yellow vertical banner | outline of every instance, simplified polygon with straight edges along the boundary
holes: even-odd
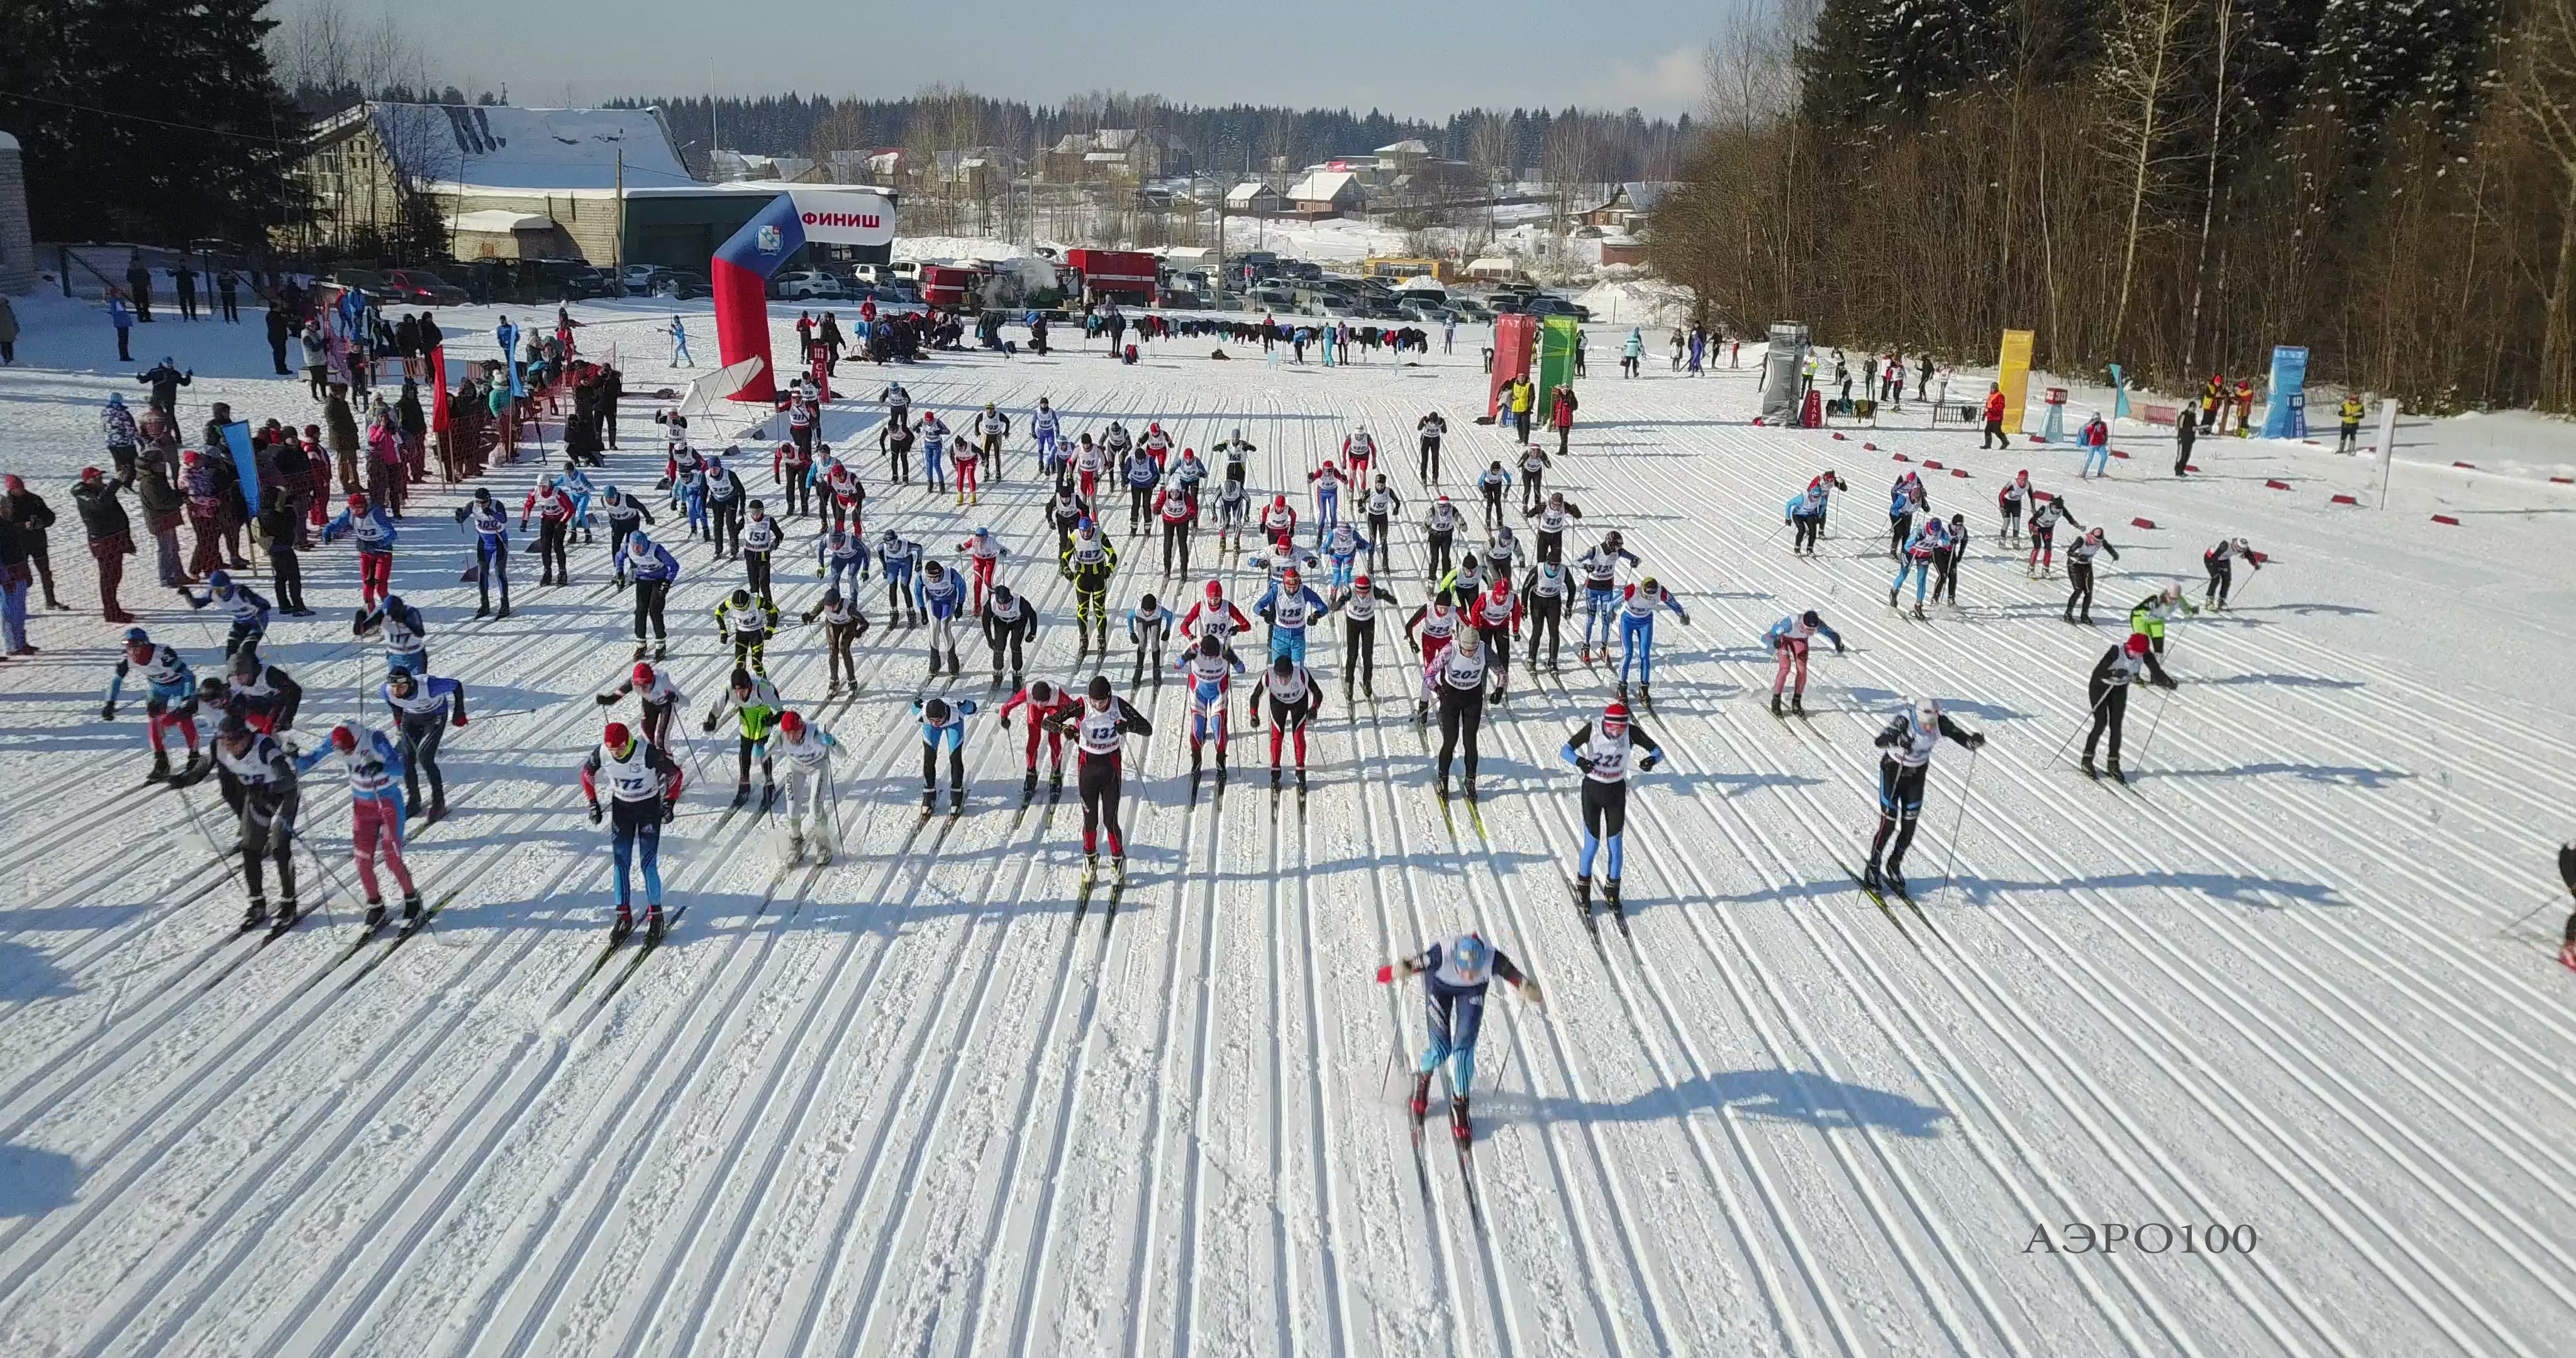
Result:
[[[2027,330],[2005,330],[2002,334],[1999,363],[1999,385],[2005,400],[2002,427],[2006,433],[2018,433],[2022,431],[2035,333]]]

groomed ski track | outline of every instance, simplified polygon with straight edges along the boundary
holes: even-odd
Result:
[[[1473,342],[1457,356],[1303,369],[1206,338],[1157,342],[1142,363],[956,355],[891,373],[956,426],[990,399],[1018,426],[980,509],[886,482],[872,399],[836,402],[824,430],[870,481],[868,516],[943,553],[988,522],[1043,617],[1029,676],[1113,679],[1157,728],[1126,748],[1130,884],[1078,903],[1080,797],[1018,803],[1024,730],[994,725],[987,651],[967,636],[962,678],[925,684],[921,633],[877,626],[859,643],[865,691],[832,708],[816,629],[782,631],[768,664],[789,702],[837,733],[842,855],[781,872],[776,821],[725,813],[733,739],[695,727],[727,671],[707,616],[740,573],[689,542],[668,611],[691,785],[663,861],[683,921],[622,988],[625,954],[573,994],[605,938],[609,861],[572,778],[632,645],[601,547],[574,548],[574,586],[545,591],[515,562],[512,618],[477,621],[439,486],[409,518],[395,585],[430,614],[433,670],[465,681],[474,718],[443,749],[452,813],[410,846],[426,895],[460,889],[426,934],[337,964],[356,928],[346,892],[267,949],[229,939],[240,891],[166,791],[143,792],[140,718],[96,721],[114,634],[90,612],[36,616],[37,659],[0,668],[0,778],[48,793],[0,799],[0,1279],[0,1352],[53,1355],[1086,1353],[2553,1354],[2576,1332],[2576,977],[2551,960],[2559,912],[2498,932],[2545,900],[2576,777],[2560,684],[2576,667],[2564,488],[2460,476],[2438,490],[2470,529],[2325,503],[2376,472],[2302,445],[2203,443],[2204,479],[2166,480],[2160,439],[2087,484],[2062,449],[1977,453],[1973,434],[1906,421],[1848,436],[1751,427],[1754,371],[1616,376],[1617,328],[1598,324],[1573,454],[1547,480],[1584,508],[1569,557],[1615,526],[1692,613],[1659,621],[1651,731],[1668,758],[1631,791],[1624,937],[1605,918],[1597,951],[1567,899],[1582,827],[1562,741],[1609,696],[1602,666],[1534,676],[1520,652],[1484,731],[1482,824],[1441,821],[1398,624],[1422,601],[1423,534],[1400,523],[1378,576],[1401,600],[1380,635],[1375,702],[1343,703],[1340,620],[1310,643],[1327,705],[1309,736],[1311,794],[1268,792],[1268,739],[1233,705],[1232,779],[1189,798],[1186,700],[1177,682],[1131,689],[1122,615],[1148,589],[1184,608],[1212,573],[1248,608],[1260,577],[1203,529],[1184,580],[1103,496],[1120,559],[1110,660],[1080,663],[1025,425],[1045,394],[1073,432],[1154,420],[1200,451],[1241,427],[1257,493],[1284,488],[1311,525],[1304,476],[1362,422],[1418,524],[1413,421],[1447,412],[1446,486],[1480,535],[1470,475],[1513,445],[1486,427]],[[1543,1011],[1497,994],[1478,1056],[1477,1223],[1435,1115],[1427,1197],[1415,1181],[1401,1101],[1424,1032],[1419,989],[1372,984],[1382,961],[1472,924],[1546,984]],[[2084,717],[2083,677],[2139,599],[2170,578],[2198,600],[2201,550],[2240,533],[2275,560],[2235,581],[2243,606],[2173,628],[2174,695],[2135,695],[2128,790],[2085,782],[2060,744]],[[1921,907],[1883,913],[1849,884],[1875,816],[1876,728],[1917,692],[1993,736],[1977,760],[1943,749],[1908,868]],[[305,557],[316,618],[278,621],[268,650],[308,686],[302,740],[353,714],[383,665],[346,635],[352,558],[332,548]],[[2112,537],[2091,629],[2060,622],[2063,589],[1994,544],[1994,490],[2018,466]],[[1928,457],[1932,504],[1978,534],[1955,608],[1920,623],[1886,608],[1884,486]],[[90,460],[103,377],[8,369],[0,390],[49,486]],[[970,696],[967,814],[921,817],[913,695]],[[1770,717],[1766,625],[1812,606],[1854,649],[1816,652],[1805,722]],[[2070,1223],[2234,1229],[2252,1250],[2068,1253]],[[1778,506],[1828,465],[1852,482],[1816,559],[1789,556]],[[219,373],[189,392],[258,418],[308,409],[299,384]],[[346,884],[346,791],[318,773],[304,795],[306,837]],[[216,626],[130,583],[126,602],[209,673]],[[631,396],[609,477],[633,489],[659,473],[650,398]],[[803,520],[775,572],[785,612],[819,597]],[[67,505],[54,550],[68,601],[93,599]],[[602,333],[640,351],[652,312],[606,310]],[[871,398],[890,372],[844,363],[845,395]],[[533,464],[487,478],[514,505]]]

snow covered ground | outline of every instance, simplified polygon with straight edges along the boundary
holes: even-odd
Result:
[[[430,892],[461,892],[420,940],[347,961],[351,900],[256,955],[230,940],[240,896],[169,793],[144,791],[140,724],[97,720],[114,634],[89,611],[39,616],[35,657],[0,673],[0,1351],[16,1354],[1561,1353],[2561,1353],[2576,1318],[2576,977],[2555,964],[2550,859],[2576,791],[2569,488],[2524,478],[2400,472],[2398,504],[2378,510],[2372,468],[2307,445],[2203,442],[2200,478],[2170,481],[2153,445],[2081,486],[2069,450],[1976,451],[1974,433],[1896,421],[1846,437],[1751,427],[1752,371],[1618,380],[1599,326],[1574,453],[1549,478],[1586,510],[1577,548],[1614,526],[1692,612],[1664,623],[1650,730],[1671,755],[1634,793],[1625,891],[1635,937],[1594,946],[1568,905],[1578,806],[1557,746],[1608,694],[1595,668],[1529,681],[1486,728],[1484,827],[1444,828],[1392,643],[1372,703],[1341,704],[1339,644],[1316,647],[1328,683],[1310,803],[1271,807],[1248,739],[1224,801],[1187,798],[1178,686],[1138,693],[1159,734],[1130,748],[1131,887],[1076,917],[1078,804],[1016,812],[1020,732],[969,723],[970,813],[917,826],[917,634],[870,632],[864,695],[832,714],[850,852],[822,873],[777,874],[773,828],[721,815],[724,748],[708,736],[664,868],[686,919],[627,985],[577,984],[602,944],[609,866],[572,779],[629,650],[598,547],[577,552],[571,588],[520,587],[512,619],[475,621],[443,490],[409,520],[395,585],[429,613],[434,667],[467,683],[473,719],[445,748],[454,813],[412,848]],[[1474,354],[1322,370],[1176,339],[1132,369],[1089,355],[948,358],[901,374],[922,404],[963,413],[992,399],[1022,423],[1006,481],[980,509],[881,487],[870,520],[940,545],[987,521],[1019,552],[1049,552],[1024,424],[1043,394],[1079,429],[1156,419],[1196,448],[1243,429],[1260,487],[1291,486],[1361,421],[1418,511],[1409,429],[1426,409],[1450,414],[1449,487],[1509,445],[1486,428]],[[1473,924],[1547,985],[1545,1010],[1497,997],[1479,1061],[1478,1227],[1445,1153],[1418,1186],[1391,1064],[1421,1042],[1419,992],[1372,983],[1381,961]],[[66,598],[94,601],[64,482],[98,454],[92,412],[106,389],[141,399],[93,312],[35,300],[19,367],[0,370],[0,463],[53,499]],[[2131,709],[2132,790],[2086,783],[2060,753],[2085,710],[2082,678],[2133,602],[2240,533],[2274,557],[2228,611],[2174,629],[2178,693]],[[1993,735],[1991,760],[1943,752],[1910,865],[1923,910],[1883,913],[1848,885],[1874,818],[1875,729],[1918,692]],[[1917,623],[1888,610],[1880,498],[1902,452],[1982,536],[1954,608]],[[2061,623],[2062,588],[1992,544],[1995,488],[2023,465],[2118,545],[2092,629]],[[197,366],[181,412],[316,417],[247,324],[138,328],[136,355]],[[279,622],[270,650],[310,688],[302,739],[349,715],[382,667],[347,637],[353,564],[334,549],[307,558],[319,616]],[[1817,662],[1806,723],[1771,718],[1763,627],[1815,606],[1854,646]],[[737,577],[690,544],[670,614],[692,721],[722,678],[707,611]],[[1853,481],[1821,557],[1788,555],[1778,506],[1828,465]],[[667,372],[651,309],[593,306],[589,347],[619,342],[639,393]],[[1049,617],[1034,671],[1075,678],[1066,586],[1046,567],[1009,564]],[[217,630],[130,576],[126,600],[207,667]],[[817,714],[824,658],[802,629],[772,647],[780,687]],[[304,822],[344,883],[345,793],[317,778]],[[639,398],[610,476],[647,486],[659,462]],[[1409,610],[1422,597],[1420,533],[1400,528],[1387,581]],[[1168,585],[1126,535],[1117,603]],[[854,400],[829,412],[827,438],[860,443],[878,411]],[[781,554],[782,605],[808,608],[820,585]],[[951,694],[987,696],[976,648]]]

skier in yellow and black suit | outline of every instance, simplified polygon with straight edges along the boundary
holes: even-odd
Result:
[[[777,630],[780,620],[780,610],[764,596],[756,596],[747,588],[738,588],[714,609],[714,615],[721,635],[732,643],[735,666],[765,677],[764,644]]]
[[[1109,578],[1116,566],[1117,552],[1093,520],[1085,516],[1078,524],[1062,555],[1062,569],[1075,587],[1078,655],[1087,650],[1095,630],[1103,657],[1107,651],[1107,617],[1105,599]]]

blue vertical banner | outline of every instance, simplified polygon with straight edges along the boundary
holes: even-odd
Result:
[[[2305,438],[2308,432],[2304,412],[2304,383],[2309,351],[2305,347],[2275,346],[2270,381],[2270,394],[2262,436],[2268,438]]]
[[[261,511],[259,475],[251,435],[251,427],[247,421],[232,421],[221,427],[226,446],[233,458],[246,505],[254,517]]]
[[[2115,363],[2108,366],[2114,393],[2113,420],[2130,417],[2131,408],[2122,366]]]

